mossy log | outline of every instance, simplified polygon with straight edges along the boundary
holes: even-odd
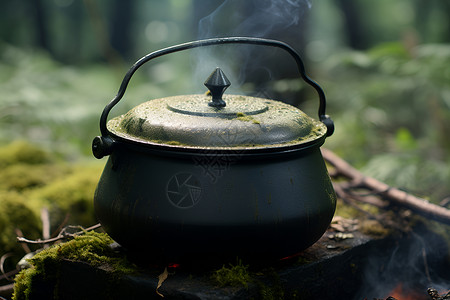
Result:
[[[97,268],[98,270],[106,272],[109,280],[113,284],[115,278],[125,274],[131,274],[136,271],[132,264],[123,257],[117,254],[110,246],[114,241],[108,235],[92,231],[77,237],[72,240],[64,243],[57,244],[34,255],[29,261],[31,267],[22,271],[16,276],[15,281],[13,300],[32,299],[46,299],[52,295],[60,295],[66,292],[61,289],[60,277],[62,277],[62,263],[73,261],[84,263]]]

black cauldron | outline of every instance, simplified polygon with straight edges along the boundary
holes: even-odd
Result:
[[[107,233],[129,251],[157,257],[163,256],[169,259],[176,259],[193,255],[217,255],[280,258],[294,254],[310,246],[321,237],[329,225],[335,211],[336,197],[319,148],[334,131],[333,121],[325,114],[325,96],[321,88],[305,74],[303,63],[296,51],[285,43],[266,39],[237,37],[202,40],[174,46],[151,53],[137,61],[126,75],[117,95],[104,109],[100,122],[101,135],[93,140],[93,152],[96,158],[109,157],[95,193],[94,205],[97,216]],[[295,59],[302,78],[319,93],[319,121],[311,118],[295,107],[273,100],[237,95],[222,95],[230,83],[220,68],[215,70],[205,83],[210,92],[203,95],[187,95],[151,100],[136,107],[127,113],[107,122],[108,113],[121,99],[134,72],[147,61],[163,55],[192,48],[220,44],[253,44],[280,48],[288,52]]]

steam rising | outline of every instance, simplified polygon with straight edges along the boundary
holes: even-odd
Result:
[[[306,0],[253,0],[249,1],[235,0],[227,0],[210,15],[200,20],[199,27],[199,39],[228,35],[235,35],[259,37],[267,37],[274,31],[291,27],[298,24],[303,13],[311,7],[310,1]]]
[[[311,6],[310,0],[226,0],[210,14],[199,21],[198,34],[198,39],[232,36],[243,36],[269,38],[277,39],[279,34],[288,30],[292,30],[294,26],[299,24],[303,15]],[[217,67],[221,67],[232,83],[230,90],[236,92],[236,88],[240,93],[240,86],[246,81],[248,73],[258,73],[260,77],[271,80],[271,73],[264,63],[267,58],[266,51],[255,50],[257,46],[240,45],[235,47],[227,45],[222,47],[204,48],[198,50],[195,64],[197,69],[194,78],[197,82],[204,79]]]

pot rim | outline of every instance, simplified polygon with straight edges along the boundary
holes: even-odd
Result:
[[[245,147],[241,146],[237,147],[208,147],[198,146],[178,145],[162,144],[130,138],[125,138],[112,133],[110,133],[112,139],[115,146],[121,145],[130,146],[137,149],[141,152],[173,154],[177,155],[214,156],[220,155],[220,154],[228,156],[259,156],[281,154],[310,150],[314,148],[318,148],[324,144],[326,138],[326,134],[308,142],[299,144],[283,145],[277,146],[263,145],[260,147]]]

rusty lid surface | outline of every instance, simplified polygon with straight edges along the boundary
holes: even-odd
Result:
[[[125,139],[145,143],[168,145],[179,147],[212,148],[257,148],[276,147],[309,143],[326,135],[327,129],[323,123],[311,118],[297,108],[279,101],[240,95],[223,95],[222,99],[227,105],[223,107],[215,107],[208,104],[212,102],[212,96],[204,94],[186,95],[157,99],[142,103],[125,114],[110,120],[107,125],[109,130],[115,135]]]

